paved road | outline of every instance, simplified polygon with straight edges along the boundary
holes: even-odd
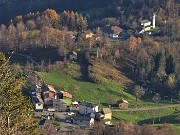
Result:
[[[171,105],[162,106],[154,107],[150,107],[140,108],[136,108],[124,110],[117,109],[111,110],[114,112],[124,112],[137,111],[141,111],[152,110],[163,109],[176,107],[180,107],[180,104],[175,104]]]

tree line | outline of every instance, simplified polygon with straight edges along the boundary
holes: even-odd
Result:
[[[28,13],[27,15],[23,16],[18,16],[14,18],[16,19],[11,20],[9,25],[8,26],[2,25],[0,27],[0,47],[1,51],[5,51],[6,52],[10,50],[18,51],[22,51],[28,49],[28,48],[43,47],[56,47],[61,55],[65,55],[67,53],[67,49],[73,48],[77,44],[75,44],[78,40],[76,39],[81,39],[82,35],[83,32],[86,31],[87,27],[87,22],[86,18],[76,12],[70,12],[65,11],[61,14],[57,14],[55,10],[49,9],[48,9],[41,13],[37,12],[38,13]]]

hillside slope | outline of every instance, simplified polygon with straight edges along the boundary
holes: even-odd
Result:
[[[132,95],[125,91],[129,91],[129,89],[132,89],[130,83],[131,82],[133,82],[127,78],[114,69],[113,69],[111,73],[109,68],[109,73],[113,76],[119,76],[115,78],[118,78],[124,80],[121,84],[121,82],[110,82],[112,81],[106,79],[106,82],[98,83],[91,82],[86,80],[87,79],[82,78],[81,69],[81,67],[76,63],[70,63],[66,68],[48,73],[42,72],[38,72],[39,76],[43,78],[46,83],[54,85],[60,85],[62,89],[63,88],[68,91],[70,85],[74,84],[80,87],[80,94],[75,98],[78,100],[85,100],[93,102],[104,106],[107,103],[116,103],[116,101],[122,98],[127,100],[132,103],[133,103],[135,99]],[[105,65],[99,65],[99,68],[103,66],[101,70],[105,70],[103,69],[104,67]],[[124,83],[127,82],[129,83]]]

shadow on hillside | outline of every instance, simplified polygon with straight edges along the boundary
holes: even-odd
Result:
[[[87,82],[91,82],[88,76],[88,64],[85,59],[84,56],[85,55],[84,52],[78,52],[78,59],[77,63],[79,64],[81,68],[80,71],[82,76],[80,78],[76,78],[76,80],[81,81]]]
[[[30,57],[35,61],[40,64],[41,64],[42,61],[45,61],[43,62],[47,64],[51,63],[49,64],[53,64],[57,61],[62,61],[63,59],[63,57],[58,54],[58,49],[54,47],[49,47],[45,48],[41,47],[37,47],[35,48],[30,48],[26,50],[20,52],[16,52],[16,53],[24,55],[28,57]],[[13,63],[21,63],[21,65],[26,65],[27,61],[28,60],[24,60],[22,64],[22,62],[19,58],[18,56],[17,58],[15,57],[14,56]]]

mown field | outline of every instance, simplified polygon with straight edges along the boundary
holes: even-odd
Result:
[[[44,79],[45,83],[53,85],[58,85],[62,88],[64,88],[66,92],[67,91],[69,90],[70,85],[74,84],[80,88],[80,92],[79,93],[75,98],[78,102],[79,101],[83,100],[95,103],[99,105],[102,107],[106,106],[107,103],[111,103],[114,104],[120,99],[124,99],[128,101],[130,107],[139,107],[156,106],[156,104],[155,103],[148,100],[142,101],[143,100],[138,100],[138,102],[135,102],[135,98],[131,93],[133,89],[133,86],[129,83],[126,84],[125,82],[129,82],[129,80],[122,82],[121,80],[118,84],[118,82],[109,82],[97,83],[91,82],[84,78],[81,73],[81,68],[79,64],[75,63],[70,63],[66,68],[60,69],[59,70],[47,73],[45,72],[37,72],[37,73],[40,77]],[[164,105],[164,103],[160,103],[162,104],[158,104],[159,106]],[[129,79],[126,77],[124,77],[124,79]],[[114,74],[117,75],[118,77],[118,74]],[[122,76],[123,78],[123,75],[119,75]]]
[[[179,134],[180,132],[180,107],[175,108],[162,109],[154,110],[141,111],[131,112],[113,112],[113,122],[115,123],[121,120],[125,121],[131,124],[138,125],[151,124],[149,125],[153,124],[153,120],[154,121],[154,125],[152,126],[160,126],[160,125],[165,123],[169,124],[173,124],[173,125]]]

